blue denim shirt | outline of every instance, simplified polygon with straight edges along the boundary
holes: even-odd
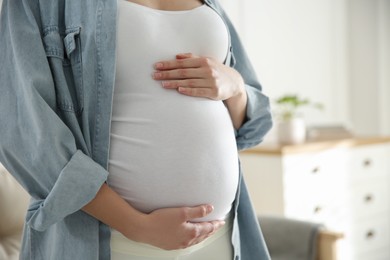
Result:
[[[21,255],[21,259],[57,260],[70,259],[110,259],[110,228],[79,209],[91,201],[107,177],[110,126],[115,69],[117,0],[3,0],[0,25],[0,161],[32,196],[26,218]],[[239,71],[245,80],[248,97],[247,120],[236,133],[238,150],[257,145],[272,125],[268,98],[262,94],[261,87],[234,28],[217,2],[213,0],[205,0],[206,4],[215,9],[225,21],[230,31],[230,55],[226,63]],[[259,259],[263,260],[270,259],[251,204],[243,178],[240,173],[240,185],[234,205],[234,223],[232,239],[236,259],[249,260]]]

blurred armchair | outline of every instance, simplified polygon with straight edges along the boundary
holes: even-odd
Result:
[[[322,225],[314,223],[274,216],[259,216],[259,220],[263,233],[264,237],[273,260],[337,260],[337,240],[343,237],[342,233],[333,232],[325,229]]]

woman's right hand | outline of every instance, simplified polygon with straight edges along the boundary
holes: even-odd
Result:
[[[193,219],[204,217],[212,212],[213,208],[211,205],[201,205],[194,207],[168,208],[159,209],[154,211],[149,214],[145,214],[137,225],[139,228],[137,232],[132,231],[132,234],[123,234],[129,238],[140,242],[145,243],[167,250],[183,249],[201,242],[214,233],[226,223],[220,220],[205,222],[189,222]]]
[[[224,225],[224,221],[196,222],[191,222],[191,220],[204,217],[213,211],[212,205],[202,205],[194,207],[166,208],[156,210],[148,214],[143,213],[135,209],[106,184],[103,184],[101,188],[96,195],[95,198],[83,207],[84,211],[99,220],[120,232],[129,239],[140,242],[152,245],[163,249],[170,250],[185,248],[196,244],[202,241],[212,234]]]

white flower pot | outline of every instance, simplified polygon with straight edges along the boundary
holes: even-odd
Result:
[[[287,121],[280,121],[278,124],[278,131],[277,129],[279,143],[282,144],[299,144],[305,142],[306,136],[306,128],[305,121],[301,118],[294,118]]]

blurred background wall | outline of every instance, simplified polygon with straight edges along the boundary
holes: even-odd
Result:
[[[273,100],[281,95],[291,93],[306,97],[313,101],[324,103],[325,111],[308,110],[304,112],[308,125],[340,124],[351,128],[356,134],[365,135],[390,134],[390,0],[284,0],[220,0],[231,17],[240,34],[258,74],[265,91]]]

